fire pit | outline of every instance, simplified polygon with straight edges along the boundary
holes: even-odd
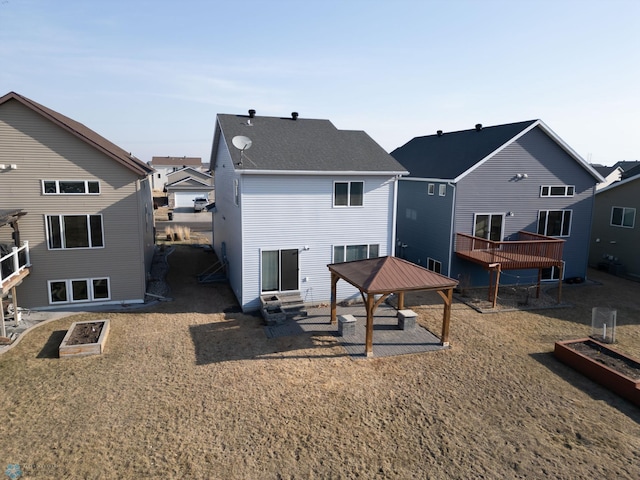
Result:
[[[59,348],[59,358],[78,356],[94,355],[103,353],[104,347],[110,328],[110,324],[108,319],[91,321],[74,322],[67,332]]]

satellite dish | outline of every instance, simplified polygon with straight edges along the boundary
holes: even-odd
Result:
[[[232,138],[232,144],[238,149],[242,151],[246,150],[250,148],[252,144],[252,140],[249,138],[245,136],[240,135]]]

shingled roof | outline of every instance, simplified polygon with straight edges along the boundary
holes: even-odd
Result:
[[[154,170],[148,165],[126,151],[82,124],[34,101],[28,98],[14,92],[10,92],[0,98],[0,105],[10,101],[17,101],[61,127],[131,170],[135,173],[141,176],[146,176]]]
[[[539,128],[591,175],[599,182],[604,180],[600,174],[540,120],[531,120],[522,122],[486,127],[479,124],[473,129],[454,132],[439,132],[435,135],[417,137],[390,153],[410,172],[410,177],[448,180],[456,182],[479,165],[519,138],[535,128]]]
[[[404,168],[367,134],[363,131],[338,130],[329,120],[298,118],[291,117],[287,118],[258,116],[251,118],[245,115],[218,114],[213,152],[214,156],[219,142],[222,137],[229,149],[235,168],[244,173],[282,172],[286,171],[305,172],[335,172],[380,173],[396,175],[408,173]],[[242,152],[233,146],[232,141],[235,136],[246,136],[252,140],[251,147]]]
[[[451,179],[456,178],[515,137],[536,122],[535,120],[488,127],[480,127],[473,129],[419,137],[414,138],[404,145],[392,151],[391,155],[399,161],[410,173],[409,177]]]

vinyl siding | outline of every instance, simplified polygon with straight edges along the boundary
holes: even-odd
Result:
[[[244,175],[242,179],[243,251],[243,263],[244,275],[241,302],[244,309],[251,309],[259,307],[260,281],[260,262],[262,250],[299,249],[299,281],[301,297],[309,303],[330,302],[330,274],[326,266],[333,262],[333,245],[378,244],[381,257],[390,254],[391,248],[392,216],[394,180],[387,177],[351,176],[336,177],[326,176],[270,176]],[[335,181],[364,181],[364,207],[333,208],[333,190]],[[338,282],[338,300],[353,298],[358,291],[344,282]]]
[[[455,195],[455,188],[443,182],[401,179],[399,183],[397,221],[397,237],[396,256],[426,267],[428,258],[432,258],[442,263],[442,273],[448,275],[452,213]],[[446,185],[446,196],[439,196],[439,185]],[[434,184],[434,195],[428,195],[428,184]]]
[[[604,256],[616,258],[616,263],[622,264],[626,273],[635,276],[640,276],[640,255],[638,255],[638,244],[640,244],[640,178],[599,193],[595,197],[595,201],[593,227],[590,246],[589,264],[596,268],[600,262],[605,261]],[[617,207],[636,208],[634,228],[625,228],[617,226],[611,226],[611,214],[613,206]]]
[[[17,165],[17,169],[0,174],[0,207],[5,208],[20,208],[29,213],[19,221],[21,239],[30,241],[32,272],[18,289],[19,303],[28,308],[48,306],[47,281],[54,279],[93,278],[110,277],[111,302],[143,301],[146,288],[146,273],[153,247],[153,226],[151,197],[146,178],[141,184],[135,174],[81,140],[15,101],[11,101],[0,106],[0,163]],[[99,214],[103,215],[104,248],[91,249],[51,250],[47,249],[45,216],[59,214]],[[41,180],[99,180],[101,195],[42,195]]]
[[[596,180],[539,128],[535,128],[491,158],[460,181],[457,190],[455,222],[455,232],[472,234],[475,213],[502,213],[513,212],[513,217],[505,216],[504,235],[508,240],[520,230],[537,232],[538,211],[543,210],[572,210],[571,231],[566,241],[563,252],[565,262],[565,277],[586,276],[589,237]],[[454,277],[464,272],[472,274],[474,284],[488,282],[488,274],[470,262],[454,259],[452,273]],[[540,185],[575,185],[574,197],[540,197]],[[524,278],[512,273],[501,277],[501,283],[512,283],[523,282]],[[538,275],[534,270],[521,274],[530,277]],[[527,174],[527,178],[517,179],[517,173]]]
[[[234,170],[230,154],[224,139],[220,138],[215,156],[212,160],[212,165],[215,164],[215,173],[214,177],[216,197],[216,210],[213,216],[213,243],[214,249],[219,259],[225,259],[228,263],[228,269],[229,283],[237,298],[241,298],[242,290],[242,246],[241,213],[240,207],[235,205],[233,183],[235,179],[241,180]]]

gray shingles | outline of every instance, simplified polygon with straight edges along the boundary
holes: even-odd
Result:
[[[404,145],[392,151],[391,155],[403,165],[410,173],[409,177],[427,178],[454,179],[463,173],[537,121],[537,119],[521,122],[481,128],[480,132],[475,129],[453,132],[446,132],[441,135],[431,135],[414,138]]]
[[[398,174],[402,173],[406,170],[379,145],[363,131],[338,130],[329,120],[300,118],[296,119],[258,116],[252,118],[242,115],[218,114],[218,124],[220,131],[215,135],[222,135],[229,147],[233,162],[238,170],[294,171],[305,172],[380,172]],[[248,137],[253,141],[251,147],[244,152],[244,159],[240,166],[241,152],[232,146],[232,138],[240,135]]]

